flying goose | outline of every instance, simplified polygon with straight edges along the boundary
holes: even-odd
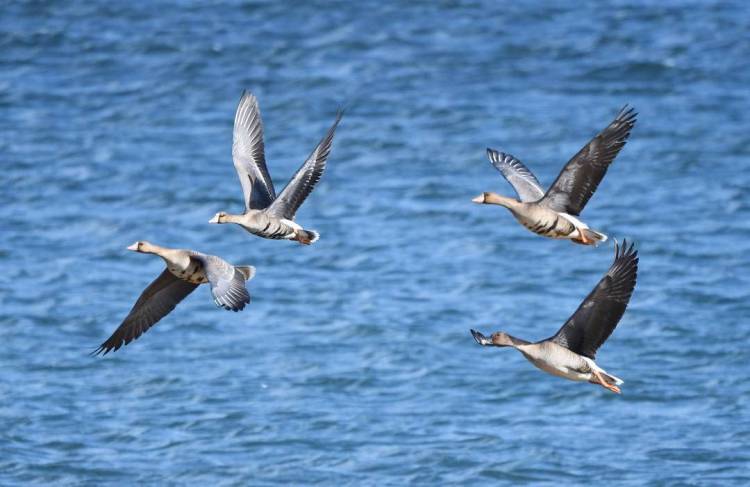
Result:
[[[636,121],[637,113],[626,105],[619,112],[613,121],[576,154],[565,166],[546,193],[533,173],[514,156],[487,148],[487,154],[490,161],[514,188],[520,200],[499,195],[492,192],[485,192],[472,200],[476,203],[500,205],[508,209],[523,226],[538,235],[558,239],[568,239],[579,244],[594,245],[607,240],[607,236],[590,228],[577,218],[597,188],[608,168],[625,144]]]
[[[298,170],[281,193],[277,196],[265,162],[263,134],[263,126],[257,99],[252,93],[244,90],[237,109],[234,123],[232,155],[235,168],[238,173],[244,196],[245,211],[241,216],[219,211],[209,222],[218,224],[229,223],[236,223],[249,232],[263,238],[295,240],[302,244],[308,245],[318,240],[319,234],[315,231],[305,229],[294,221],[296,211],[311,192],[322,176],[332,145],[335,130],[341,119],[342,111],[338,112],[334,123],[312,153]]]
[[[628,248],[625,240],[621,248],[615,243],[615,260],[606,274],[578,308],[553,337],[533,343],[512,336],[503,332],[494,333],[488,338],[474,330],[470,330],[474,338],[482,346],[513,347],[519,351],[533,364],[540,369],[553,375],[576,381],[587,381],[594,384],[598,384],[616,393],[620,393],[619,387],[624,381],[608,373],[594,362],[597,349],[603,344],[613,331],[624,313],[636,284],[638,260],[638,254],[633,245]]]
[[[243,309],[250,300],[250,296],[246,288],[245,281],[252,279],[255,273],[255,268],[251,266],[233,266],[219,257],[189,250],[173,249],[158,246],[145,241],[139,241],[126,248],[135,252],[159,255],[165,262],[166,268],[143,292],[125,319],[110,337],[92,353],[105,355],[111,351],[115,351],[139,337],[171,311],[200,284],[209,283],[216,305],[235,312]]]

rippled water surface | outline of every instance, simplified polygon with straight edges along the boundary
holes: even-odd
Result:
[[[0,229],[0,484],[89,485],[472,485],[540,483],[619,485],[750,485],[750,277],[750,90],[749,12],[744,2],[577,3],[577,7],[527,2],[503,6],[481,1],[418,4],[382,2],[216,4],[210,7],[182,3],[16,2],[4,5],[0,22]],[[478,347],[467,329],[502,330],[533,340],[552,335],[612,262],[611,244],[595,249],[535,237],[516,224],[505,210],[469,202],[480,191],[512,192],[484,158],[487,145],[516,154],[548,185],[564,163],[627,102],[641,113],[632,136],[583,214],[591,225],[613,236],[635,238],[642,254],[639,280],[629,311],[596,360],[625,381],[622,395],[541,374],[514,351]],[[232,116],[243,87],[258,94],[266,127],[266,156],[278,189],[303,161],[343,105],[347,106],[323,180],[298,214],[298,220],[323,236],[313,247],[254,238],[236,227],[207,225],[216,210],[241,210],[241,192],[230,158]],[[219,254],[234,263],[256,265],[252,306],[237,314],[215,309],[205,288],[199,289],[138,341],[104,359],[87,356],[120,322],[142,290],[163,268],[160,259],[124,250],[137,238]]]

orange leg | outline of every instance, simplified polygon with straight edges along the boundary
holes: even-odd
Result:
[[[592,243],[594,243],[593,242],[587,239],[585,235],[585,233],[582,229],[578,229],[581,243],[588,245]]]
[[[605,388],[615,393],[620,394],[621,392],[620,388],[615,385],[612,385],[608,384],[598,371],[594,370],[593,373],[601,385]]]
[[[313,242],[308,238],[299,233],[298,232],[295,236],[295,240],[304,245],[309,245]]]

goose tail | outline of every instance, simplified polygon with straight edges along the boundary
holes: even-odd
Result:
[[[618,386],[624,383],[623,380],[609,373],[600,367],[591,359],[584,357],[584,359],[591,368],[594,371],[598,372],[609,385],[613,385]],[[591,380],[594,383],[598,383],[598,381]]]
[[[615,376],[608,373],[602,373],[602,375],[607,382],[618,386],[623,384],[624,382],[623,380]]]
[[[250,280],[255,276],[256,270],[254,266],[235,266],[235,267],[244,277],[245,281],[249,281]]]
[[[296,231],[296,240],[302,244],[309,245],[315,242],[319,239],[319,233],[312,230],[307,230],[301,229]]]
[[[608,236],[604,234],[588,228],[578,229],[583,235],[587,241],[591,242],[591,245],[597,246],[598,244],[606,242],[608,240]]]

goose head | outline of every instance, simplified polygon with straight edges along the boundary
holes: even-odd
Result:
[[[520,202],[512,198],[500,195],[493,192],[484,192],[471,200],[474,202],[480,204],[493,204],[503,206],[507,208],[510,208],[520,203]]]
[[[492,334],[489,338],[484,335],[483,334],[472,329],[471,331],[472,335],[477,342],[481,345],[486,346],[493,346],[502,347],[513,346],[514,342],[508,334],[504,332],[497,332]]]
[[[136,242],[127,247],[127,249],[135,252],[144,253],[150,253],[153,248],[152,244],[146,241],[136,241]]]
[[[229,221],[228,217],[229,215],[225,212],[222,211],[215,214],[214,217],[209,220],[209,223],[218,224],[228,223]]]

